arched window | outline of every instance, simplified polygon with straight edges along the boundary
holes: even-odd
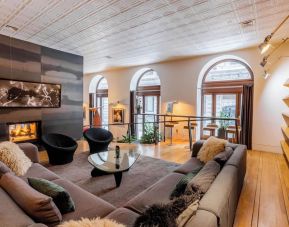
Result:
[[[243,85],[249,84],[253,84],[253,74],[251,70],[248,65],[241,61],[233,59],[227,59],[218,62],[212,65],[206,72],[203,79],[202,86],[202,116],[224,117],[239,118],[241,114],[242,99],[242,95]],[[209,121],[205,124],[217,123],[220,127],[220,122],[213,122]],[[206,138],[206,132],[204,129],[202,136]],[[234,122],[229,122],[229,125],[234,125]],[[202,125],[202,129],[205,125]]]
[[[160,80],[157,72],[151,69],[144,70],[139,76],[138,74],[138,79],[136,85],[136,89],[133,96],[135,101],[134,106],[131,111],[138,112],[136,113],[159,114],[160,112],[160,103],[161,91]],[[136,126],[136,132],[138,139],[143,135],[143,131],[145,123],[154,121],[154,116],[148,115],[144,117],[141,115],[137,115],[136,122],[138,123]]]

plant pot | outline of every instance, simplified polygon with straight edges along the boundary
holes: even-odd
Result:
[[[217,130],[218,134],[218,138],[225,139],[225,129],[224,128],[220,128]]]

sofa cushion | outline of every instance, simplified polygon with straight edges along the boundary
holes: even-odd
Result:
[[[237,173],[238,171],[236,167],[229,165],[225,165],[222,170],[216,178],[207,192],[203,197],[200,202],[199,209],[206,210],[216,215],[220,222],[220,226],[233,226],[233,222],[239,198],[239,194],[237,189],[238,185],[238,181],[242,180],[244,179],[239,179]]]
[[[0,189],[0,196],[1,200],[0,211],[0,226],[11,227],[20,227],[32,225],[35,222],[14,202],[13,200],[1,187]],[[3,203],[4,204],[6,205],[4,207]]]
[[[37,178],[28,178],[28,181],[29,185],[39,192],[44,194],[52,198],[54,202],[62,214],[68,213],[73,211],[75,210],[75,206],[73,201],[71,197],[67,191],[62,187],[58,185],[53,182],[43,179]]]
[[[18,146],[19,146],[21,150],[22,149],[25,154],[32,162],[37,163],[39,162],[38,147],[31,143],[19,143]]]
[[[32,177],[36,178],[40,178],[48,180],[54,180],[59,179],[59,176],[54,173],[46,168],[40,164],[36,163],[33,163],[31,167],[29,168],[27,172],[24,176],[24,178]]]
[[[185,191],[188,183],[192,180],[193,177],[197,175],[197,174],[201,169],[203,167],[197,167],[189,173],[183,176],[179,182],[176,185],[170,196],[170,199],[172,199],[176,197],[178,197],[184,194]]]
[[[7,165],[16,175],[21,176],[25,174],[32,164],[31,160],[27,157],[17,144],[10,142],[6,141],[1,143],[0,144],[0,161],[1,161]]]
[[[198,153],[197,158],[201,161],[206,163],[207,162],[211,160],[219,153],[225,150],[225,146],[227,143],[227,141],[222,139],[220,139],[212,136],[207,140],[206,140]]]
[[[77,220],[83,217],[83,218],[87,218],[104,217],[106,216],[115,209],[115,207],[103,200],[88,192],[84,190],[78,186],[70,182],[63,179],[55,179],[57,180],[53,180],[53,182],[61,186],[67,190],[67,191],[71,196],[74,202],[76,209],[74,212],[66,213],[68,214],[63,214],[63,221],[66,221],[71,219],[76,220]]]
[[[3,175],[6,173],[11,172],[11,170],[7,165],[0,161],[0,179],[2,176]]]
[[[192,216],[188,221],[185,226],[188,227],[218,227],[221,225],[218,225],[218,220],[216,216],[212,213],[205,210],[200,210],[198,209],[195,215]]]
[[[58,209],[50,197],[40,193],[31,187],[24,181],[20,178],[10,173],[5,173],[0,180],[0,185],[10,196],[27,214],[37,222],[53,224],[59,223],[63,219]]]
[[[156,203],[168,203],[170,200],[170,195],[173,190],[175,186],[184,175],[183,174],[175,173],[171,173],[163,178],[147,189],[129,201],[125,206],[127,208],[139,213],[143,213],[148,207]]]
[[[201,167],[205,164],[198,159],[194,157],[192,158],[191,158],[183,164],[178,167],[173,171],[175,172],[183,174],[186,174],[191,172],[196,168]]]
[[[211,160],[212,161],[208,161],[204,166],[192,180],[188,183],[186,191],[196,191],[194,190],[199,189],[203,192],[201,193],[206,193],[207,191],[210,187],[212,183],[213,182],[220,171],[221,169],[219,164],[215,161]]]
[[[124,208],[118,208],[107,216],[105,217],[107,218],[115,220],[119,223],[123,224],[127,227],[133,227],[136,219],[139,217],[139,214],[136,213],[128,209]]]

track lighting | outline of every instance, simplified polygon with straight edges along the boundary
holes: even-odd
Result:
[[[260,64],[262,67],[265,67],[268,62],[268,58],[276,51],[286,42],[287,42],[287,41],[289,38],[285,38],[287,39],[283,39],[283,41],[272,51],[266,56],[265,56]]]
[[[272,37],[272,33],[271,35],[269,35],[265,38],[264,42],[259,45],[259,48],[261,52],[261,54],[263,54],[270,48],[271,44],[269,43]]]
[[[271,75],[269,72],[265,70],[263,76],[265,80],[269,78]]]
[[[264,66],[267,64],[268,60],[268,56],[266,56],[266,58],[265,56],[260,64],[262,67],[266,67]]]
[[[289,18],[289,14],[275,29],[270,35],[266,36],[266,39],[265,37],[264,42],[259,45],[259,48],[261,52],[261,54],[263,54],[270,48],[271,44],[269,43],[272,38],[274,35],[280,28]]]

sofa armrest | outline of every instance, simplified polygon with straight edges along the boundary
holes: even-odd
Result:
[[[39,163],[39,157],[37,145],[36,147],[34,144],[28,143],[19,143],[18,145],[23,151],[27,157],[31,159],[31,161],[35,163]]]
[[[203,145],[205,141],[206,140],[198,140],[200,141],[196,141],[193,145],[192,152],[192,157],[197,157],[197,155],[199,151]]]

